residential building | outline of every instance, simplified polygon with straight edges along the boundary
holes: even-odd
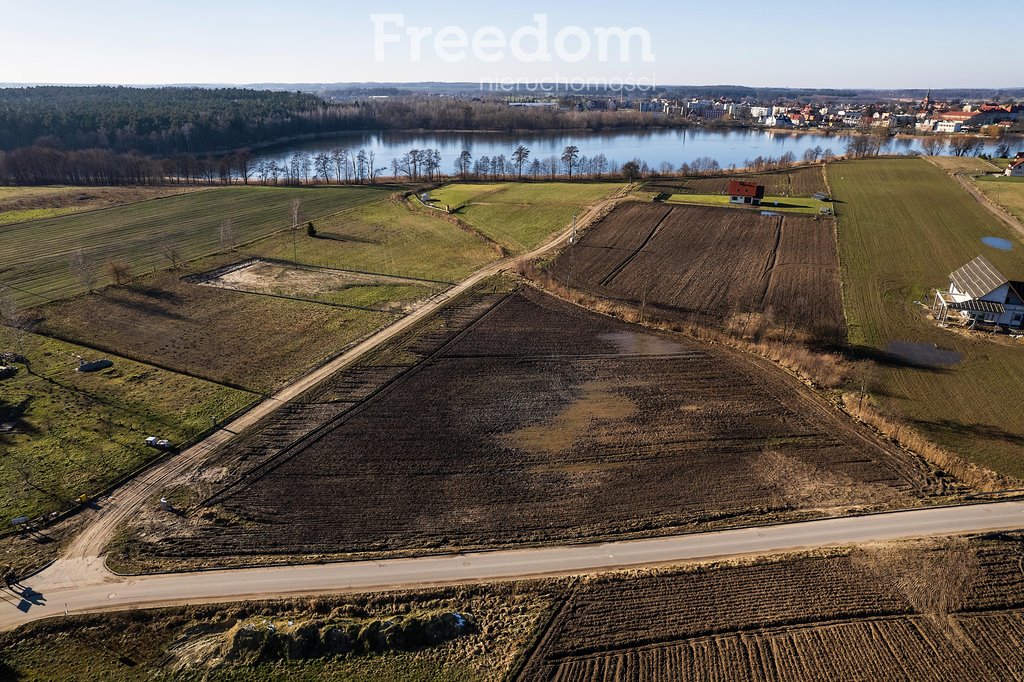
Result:
[[[1019,329],[1024,321],[1024,282],[1007,280],[984,256],[979,256],[951,274],[948,291],[937,291],[932,307],[932,312],[936,319],[943,323],[952,321],[972,327],[981,324]]]
[[[729,196],[729,202],[735,204],[760,205],[764,197],[765,187],[755,183],[732,180],[728,182],[727,193]]]

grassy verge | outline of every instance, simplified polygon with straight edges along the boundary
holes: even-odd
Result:
[[[436,205],[460,207],[455,213],[461,219],[513,253],[523,253],[540,244],[550,235],[566,227],[583,208],[611,194],[622,187],[622,183],[514,183],[475,185],[456,183],[430,193]]]
[[[980,240],[987,236],[1006,238],[1019,245],[1018,238],[940,169],[921,159],[888,159],[839,163],[828,167],[829,180],[839,203],[839,238],[850,343],[869,357],[883,357],[888,344],[894,341],[932,344],[961,353],[962,362],[947,368],[924,369],[896,362],[874,362],[865,380],[884,414],[908,424],[935,442],[966,459],[1015,477],[1024,476],[1024,417],[1018,406],[1024,396],[1024,346],[1010,339],[938,328],[915,301],[927,299],[929,289],[948,286],[948,273],[982,253],[1010,278],[1024,278],[1020,247],[1006,253],[986,246]]]
[[[97,679],[117,681],[145,679],[260,680],[410,680],[500,681],[537,627],[553,598],[562,588],[560,581],[472,586],[404,593],[327,597],[134,611],[39,622],[0,637],[0,678],[63,681]]]
[[[0,468],[0,518],[37,514],[69,508],[78,496],[95,494],[121,476],[141,466],[159,453],[142,445],[146,435],[158,435],[179,443],[210,427],[212,419],[222,419],[253,402],[255,395],[115,357],[113,367],[96,373],[77,373],[80,356],[93,360],[100,356],[82,347],[31,334],[23,340],[24,353],[31,361],[31,373],[22,368],[14,377],[0,381],[0,412],[16,425],[15,432],[0,436],[5,465]],[[9,330],[0,327],[0,343],[9,348],[15,345]]]

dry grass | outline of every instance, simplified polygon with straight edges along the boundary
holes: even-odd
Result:
[[[1005,476],[974,463],[969,462],[938,446],[912,427],[885,417],[859,395],[845,392],[842,396],[842,404],[847,413],[874,428],[903,447],[918,454],[931,463],[952,475],[964,483],[980,491],[991,492],[1021,487],[1024,483],[1016,479]]]

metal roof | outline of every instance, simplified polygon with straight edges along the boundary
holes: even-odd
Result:
[[[975,299],[957,303],[956,302],[948,304],[948,308],[955,310],[972,312],[995,313],[1001,314],[1005,312],[1003,304],[982,300]]]
[[[951,280],[959,291],[967,294],[976,299],[985,296],[1009,281],[983,256],[978,256],[967,264],[950,274]]]

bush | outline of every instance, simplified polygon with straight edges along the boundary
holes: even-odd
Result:
[[[306,228],[306,232],[308,237],[314,238],[318,235],[315,227],[312,221],[308,221]]]

